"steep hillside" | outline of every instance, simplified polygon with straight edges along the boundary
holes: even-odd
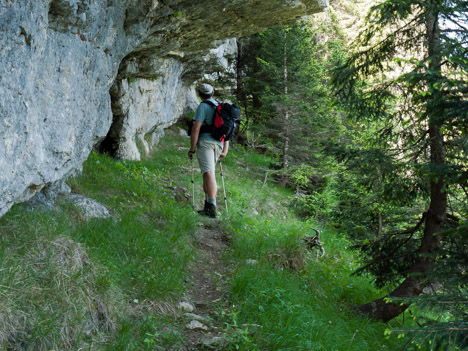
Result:
[[[348,243],[340,234],[311,222],[300,222],[288,208],[291,192],[278,186],[265,172],[271,159],[234,147],[223,164],[229,213],[224,210],[222,195],[218,198],[220,214],[219,220],[204,219],[194,212],[191,205],[191,163],[186,157],[188,140],[175,127],[167,132],[156,153],[140,162],[117,160],[93,153],[84,165],[83,174],[68,182],[76,196],[84,195],[105,205],[109,215],[96,219],[83,205],[77,206],[64,199],[56,210],[17,205],[0,220],[1,288],[0,348],[20,350],[144,350],[396,350],[402,341],[384,334],[388,326],[355,316],[347,309],[350,304],[366,301],[378,293],[366,279],[350,276],[357,264]],[[307,249],[302,238],[315,233],[313,228],[321,230],[321,238],[326,254],[320,258],[318,248]],[[201,179],[195,162],[195,195],[197,208],[202,205]]]

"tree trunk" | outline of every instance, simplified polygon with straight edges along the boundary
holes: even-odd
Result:
[[[378,215],[378,229],[377,236],[379,239],[382,235],[383,229],[383,218],[381,210],[379,208]],[[378,183],[378,191],[381,192],[382,190],[382,175],[379,170]],[[381,205],[382,200],[379,198],[377,202],[378,202],[379,205]]]
[[[242,83],[245,77],[244,51],[244,45],[241,39],[237,38],[236,40],[237,48],[236,74],[236,97],[239,104],[244,110],[244,118],[243,129],[241,130],[239,125],[238,125],[234,135],[234,140],[239,144],[239,137],[243,130],[247,130],[246,129],[249,123],[249,113],[248,109],[246,96],[245,89]]]
[[[242,86],[242,82],[245,76],[244,72],[243,53],[244,55],[243,45],[242,41],[239,39],[236,40],[237,48],[236,73],[236,97],[239,102],[240,102],[244,107],[246,103],[245,100],[245,94],[244,90]]]
[[[429,209],[426,214],[424,231],[420,246],[416,253],[415,265],[410,269],[408,277],[393,291],[387,296],[369,303],[355,307],[356,310],[375,319],[387,322],[400,314],[408,308],[409,304],[391,303],[386,303],[385,298],[397,297],[401,298],[417,296],[421,293],[425,283],[425,274],[434,261],[433,254],[439,250],[440,244],[440,239],[437,233],[441,228],[446,218],[447,202],[447,195],[445,191],[444,177],[439,175],[434,179],[430,179],[431,191]],[[439,113],[444,113],[434,108],[428,101],[427,106],[427,114],[429,129],[431,164],[435,168],[445,164],[445,150],[443,138],[438,120]],[[441,60],[439,54],[440,33],[437,14],[427,13],[426,26],[428,56],[432,58],[428,69],[434,72],[441,72]],[[434,90],[431,98],[434,102],[438,97],[438,92]]]
[[[379,210],[378,215],[378,229],[377,236],[379,239],[382,235],[383,227],[383,219],[382,214]]]
[[[284,139],[282,167],[285,172],[289,169],[289,154],[290,148],[289,144],[290,140],[289,111],[287,106],[284,106],[283,127],[284,125]],[[288,72],[287,49],[287,29],[283,29],[284,33],[283,54],[283,74],[284,94],[285,99],[288,94]],[[285,186],[287,184],[288,178],[287,174],[284,173],[281,180],[281,185]]]

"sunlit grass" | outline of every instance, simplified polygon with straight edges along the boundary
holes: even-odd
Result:
[[[191,184],[192,164],[186,156],[188,140],[170,131],[152,156],[142,161],[121,161],[93,153],[85,164],[81,175],[69,180],[72,190],[105,205],[112,214],[111,218],[86,220],[78,209],[66,202],[60,204],[58,212],[46,212],[17,205],[0,220],[2,272],[0,285],[6,287],[0,297],[4,309],[10,311],[3,320],[4,349],[20,342],[37,350],[90,348],[112,350],[179,349],[183,343],[180,321],[174,311],[175,304],[186,291],[187,272],[196,252],[192,244],[192,235],[198,229],[199,218],[191,206]],[[291,191],[278,186],[267,169],[272,159],[233,147],[223,163],[225,186],[222,190],[218,171],[218,206],[221,218],[212,225],[226,232],[230,240],[230,247],[224,258],[230,270],[225,277],[227,303],[219,306],[218,331],[227,335],[225,350],[398,350],[399,341],[384,335],[386,325],[360,318],[349,312],[350,305],[368,301],[380,295],[366,278],[351,276],[357,265],[347,239],[330,228],[320,229],[320,223],[300,221],[289,209]],[[319,228],[327,255],[319,258],[316,250],[307,251],[301,240],[301,236],[314,234],[313,228]],[[197,161],[194,165],[196,208],[204,203]],[[223,189],[227,195],[229,214],[224,206]]]

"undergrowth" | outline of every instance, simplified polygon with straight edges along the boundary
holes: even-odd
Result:
[[[188,268],[196,254],[191,238],[198,228],[199,219],[191,205],[191,164],[186,155],[188,140],[169,130],[155,153],[143,161],[120,161],[93,152],[85,164],[81,175],[69,180],[72,190],[105,205],[111,212],[111,218],[86,220],[80,211],[65,201],[59,202],[57,212],[17,205],[0,220],[1,289],[0,300],[0,350],[183,350],[182,324],[176,307],[186,290]],[[349,313],[349,305],[370,301],[381,294],[365,278],[352,276],[357,264],[346,240],[330,228],[321,228],[326,255],[319,258],[316,251],[307,251],[300,238],[313,233],[318,224],[299,220],[289,209],[291,192],[275,184],[266,170],[271,162],[269,158],[233,147],[223,164],[229,213],[225,210],[221,186],[218,199],[220,218],[218,222],[232,242],[224,258],[231,269],[227,277],[226,304],[219,309],[218,327],[226,337],[222,350],[398,350],[402,341],[384,334],[388,326]],[[195,207],[202,207],[201,177],[195,160]]]
[[[257,171],[272,161],[264,157],[254,156],[247,151],[238,150],[233,158],[226,160],[225,176],[229,185],[228,195],[231,199],[229,220],[225,222],[225,230],[230,234],[232,242],[227,258],[235,268],[230,279],[230,288],[228,295],[231,303],[229,312],[224,314],[226,327],[232,338],[227,349],[238,350],[399,350],[404,343],[393,336],[386,336],[387,325],[356,316],[348,309],[351,305],[368,302],[384,293],[377,291],[368,279],[351,275],[358,267],[358,262],[350,248],[351,244],[332,228],[315,223],[298,219],[290,209],[291,193],[275,184],[272,178],[265,182],[264,176]],[[319,250],[308,251],[300,239],[304,236],[315,234],[313,228],[321,230],[321,240],[326,252],[325,256],[319,258]]]

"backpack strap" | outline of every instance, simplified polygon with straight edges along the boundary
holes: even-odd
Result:
[[[206,125],[202,125],[200,131],[200,133],[209,133],[211,134],[213,127],[213,123],[212,124]],[[206,101],[202,101],[202,103],[205,103],[211,106],[216,109],[215,110],[213,116],[213,121],[214,123],[214,116],[216,113],[217,104],[216,106],[212,101],[204,100]],[[219,103],[217,100],[216,102],[219,104]]]
[[[202,103],[206,103],[215,108],[216,110],[217,105],[212,102],[213,101],[206,100],[204,101],[202,101]],[[220,102],[216,101],[218,104],[219,106],[219,103]]]

